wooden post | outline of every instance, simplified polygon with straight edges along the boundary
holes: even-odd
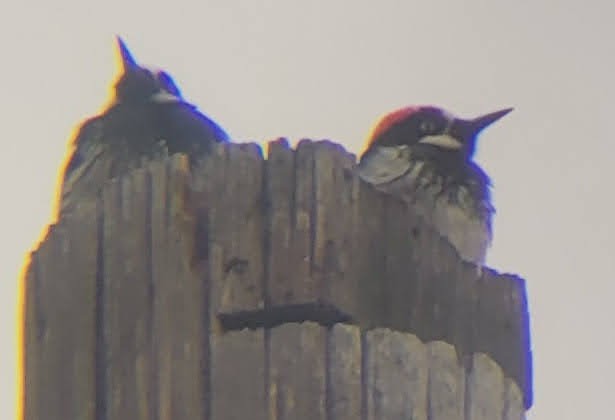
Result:
[[[314,419],[521,420],[532,402],[528,313],[523,279],[486,269],[479,278],[475,267],[461,261],[453,248],[399,201],[360,182],[353,170],[355,157],[335,143],[302,141],[294,152],[283,139],[270,143],[266,161],[255,144],[222,144],[197,167],[189,168],[186,157],[179,155],[146,164],[126,177],[108,182],[98,200],[84,200],[75,213],[52,226],[45,240],[33,254],[25,280],[25,372],[24,415],[26,420],[145,420]]]

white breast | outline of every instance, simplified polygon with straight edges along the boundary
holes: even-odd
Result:
[[[460,206],[449,203],[442,199],[436,200],[431,222],[441,235],[447,238],[451,244],[455,247],[460,255],[464,260],[472,262],[478,265],[483,265],[485,262],[487,250],[491,243],[492,237],[490,222],[486,220],[482,220]]]
[[[406,202],[456,248],[461,258],[479,265],[484,265],[487,250],[492,240],[491,223],[491,211],[480,211],[481,203],[475,203],[467,188],[462,186],[449,186],[447,191],[443,191],[444,181],[442,177],[437,175],[427,163],[420,161],[409,161],[402,150],[398,150],[397,154],[378,153],[360,164],[358,170],[361,177],[381,190],[403,198]]]

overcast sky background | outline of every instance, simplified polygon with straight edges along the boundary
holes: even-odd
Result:
[[[3,198],[0,217],[0,418],[14,418],[16,347],[15,323],[18,276],[25,259],[51,218],[57,178],[72,131],[83,119],[98,112],[107,99],[107,89],[115,77],[113,34],[121,34],[140,63],[159,66],[171,72],[186,97],[226,128],[236,141],[266,141],[277,137],[331,139],[358,153],[363,147],[365,136],[380,114],[408,104],[436,104],[468,117],[510,106],[517,109],[484,132],[479,143],[477,159],[493,178],[496,208],[495,239],[488,265],[519,274],[528,281],[535,371],[535,404],[528,417],[533,420],[604,419],[612,416],[615,343],[613,181],[615,70],[614,6],[612,1],[533,0],[523,1],[261,0],[229,0],[182,2],[125,1],[83,2],[59,1],[4,4],[0,19],[0,46],[4,56],[1,74],[2,161],[0,179]]]

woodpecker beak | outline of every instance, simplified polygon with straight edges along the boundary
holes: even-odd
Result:
[[[490,113],[476,118],[470,121],[472,128],[473,126],[474,135],[478,134],[481,131],[485,128],[509,113],[514,109],[512,108],[507,108],[502,110]]]
[[[477,135],[484,129],[512,111],[514,108],[508,108],[494,112],[472,119],[467,120],[463,119],[455,119],[453,120],[449,131],[450,135],[463,143],[466,155],[471,157],[473,155],[475,148]]]
[[[502,110],[490,113],[470,120],[458,119],[453,120],[450,132],[454,137],[466,142],[471,141],[485,128],[509,113],[514,109],[512,108],[508,108]]]
[[[123,40],[118,36],[116,36],[122,64],[122,69],[125,74],[128,71],[137,67],[138,66],[127,47]]]

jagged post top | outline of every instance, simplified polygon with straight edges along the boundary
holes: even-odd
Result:
[[[103,286],[118,303],[108,311],[123,311],[125,281],[132,284],[155,279],[160,288],[198,281],[193,292],[205,306],[207,329],[213,334],[247,328],[271,327],[290,322],[312,321],[325,325],[350,322],[365,330],[380,327],[414,334],[424,341],[442,340],[454,346],[461,364],[477,352],[489,355],[522,390],[526,407],[531,406],[531,358],[528,311],[523,279],[486,268],[479,277],[474,265],[461,260],[451,245],[429,227],[402,202],[363,183],[355,173],[356,157],[334,142],[301,141],[293,151],[283,139],[268,144],[267,160],[257,144],[220,144],[200,163],[191,166],[184,155],[154,161],[126,176],[107,183],[98,201],[98,216],[85,210],[58,223],[70,232],[94,225],[93,259],[105,268],[101,273]],[[149,273],[143,279],[134,272]]]

